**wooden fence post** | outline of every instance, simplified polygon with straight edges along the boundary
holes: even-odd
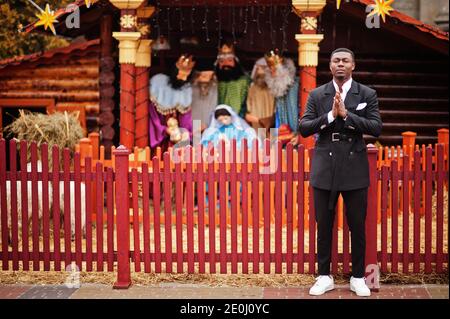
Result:
[[[88,134],[88,138],[91,140],[92,150],[92,159],[94,160],[98,160],[99,158],[99,151],[100,137],[98,132],[92,132]]]
[[[88,138],[81,138],[79,142],[79,147],[80,159],[81,167],[84,172],[85,169],[85,158],[88,157],[92,158],[92,147],[91,140]]]
[[[449,130],[445,128],[444,128],[437,130],[438,136],[438,143],[440,144],[444,144],[444,163],[446,162],[447,164],[444,164],[444,167],[447,167],[448,164],[449,151]]]
[[[411,131],[407,131],[402,133],[403,138],[402,143],[402,145],[407,147],[407,152],[408,156],[412,157],[414,150],[417,133]]]
[[[378,152],[375,146],[369,143],[368,148],[369,171],[370,179],[370,185],[368,191],[368,200],[366,222],[366,251],[365,258],[366,268],[370,265],[377,265],[377,196],[377,183],[378,179],[377,160],[377,154]],[[371,274],[366,272],[366,276]]]
[[[130,261],[130,238],[129,234],[130,230],[129,207],[129,186],[128,175],[129,163],[128,159],[129,151],[125,146],[122,145],[112,152],[115,159],[115,200],[117,219],[116,233],[117,247],[117,270],[118,268],[117,280],[114,284],[113,288],[118,289],[127,289],[131,284]]]

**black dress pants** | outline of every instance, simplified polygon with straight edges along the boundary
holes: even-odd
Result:
[[[364,277],[365,273],[365,249],[366,245],[365,236],[365,221],[367,210],[367,200],[368,188],[345,191],[332,192],[329,190],[314,188],[314,202],[317,227],[318,270],[320,275],[330,275],[330,267],[332,240],[332,233],[335,216],[335,209],[329,209],[329,201],[331,196],[335,207],[340,193],[342,194],[346,211],[347,222],[351,233],[351,245],[352,273],[353,277],[360,278]]]

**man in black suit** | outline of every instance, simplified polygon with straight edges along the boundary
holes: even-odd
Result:
[[[330,272],[330,264],[332,232],[335,215],[335,208],[339,194],[342,194],[345,203],[347,219],[351,233],[352,261],[352,275],[349,288],[359,296],[370,296],[370,291],[365,282],[365,221],[367,206],[367,193],[369,185],[369,169],[366,145],[362,134],[380,136],[382,124],[378,106],[377,94],[374,90],[357,82],[352,79],[352,73],[355,68],[355,59],[354,54],[350,49],[340,48],[332,52],[329,66],[334,80],[317,88],[310,93],[305,111],[300,120],[299,126],[300,134],[305,137],[318,133],[311,165],[310,183],[314,190],[314,201],[316,216],[318,236],[317,240],[319,276],[310,291],[311,295],[320,295],[334,288],[334,282]]]

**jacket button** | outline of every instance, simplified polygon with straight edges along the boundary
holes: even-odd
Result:
[[[332,152],[330,152],[329,155],[332,156]]]

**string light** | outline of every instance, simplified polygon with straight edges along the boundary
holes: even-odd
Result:
[[[273,29],[272,19],[273,7],[271,3],[269,10],[269,18],[267,22],[268,25],[269,23],[269,28],[271,44],[272,48],[274,47]]]
[[[183,26],[182,22],[183,20],[183,16],[182,11],[180,7],[177,7],[177,9],[179,17],[179,28],[180,30],[178,31],[183,31]]]
[[[280,49],[281,53],[286,53],[288,41],[287,36],[288,19],[292,9],[289,5],[278,6],[271,0],[269,4],[260,4],[257,0],[249,1],[243,6],[236,7],[231,3],[224,0],[218,0],[216,8],[213,12],[213,21],[218,26],[213,28],[215,34],[217,29],[218,42],[219,48],[222,43],[224,38],[224,22],[231,30],[233,44],[237,43],[238,34],[247,38],[251,47],[255,42],[259,35],[263,34],[263,24],[269,28],[270,44],[272,48],[276,47]],[[183,26],[184,22],[183,8],[181,4],[180,0],[173,0],[172,5],[167,5],[165,11],[161,4],[161,0],[156,1],[156,13],[153,17],[158,39],[165,31],[163,18],[167,18],[167,41],[170,41],[170,33],[175,30],[171,20],[172,16],[178,18],[179,28],[178,32],[186,29],[186,25]],[[194,0],[192,4],[189,14],[191,32],[194,36],[196,29],[196,15],[200,14],[202,4],[204,9],[201,26],[201,28],[205,34],[205,41],[210,42],[211,40],[208,22],[211,13],[206,0]],[[228,16],[223,17],[224,7],[229,9]],[[299,17],[306,20],[303,14]],[[167,12],[163,17],[163,11]],[[249,31],[249,23],[252,24]],[[227,21],[223,22],[224,17]]]
[[[250,9],[251,21],[254,23],[256,23],[255,13],[254,6],[251,6]],[[250,30],[250,35],[249,33],[250,39],[250,45],[252,46],[254,44],[253,29],[255,29],[251,27]]]
[[[275,18],[275,23],[273,27],[271,27],[271,32],[273,32],[274,36],[274,42],[279,48],[278,43],[278,34],[277,29],[278,23],[282,23],[283,22],[278,20],[280,19],[277,19],[278,11],[278,7],[272,3],[272,7],[273,9],[272,13],[274,20]]]
[[[258,6],[257,11],[257,16],[256,21],[258,35],[259,34],[263,33],[262,32],[260,26],[260,20],[259,22],[261,10]]]
[[[248,11],[249,9],[248,4],[245,9],[245,16],[244,29],[243,34],[245,35],[247,34],[248,20]]]
[[[236,44],[235,26],[235,11],[233,6],[231,7],[232,13],[232,31],[233,43]]]
[[[286,32],[288,21],[288,17],[291,11],[291,8],[288,6],[286,6],[284,10],[282,12],[282,21],[283,19],[282,28],[282,54],[286,51],[287,47],[287,41]]]
[[[195,20],[194,20],[196,8],[195,9],[195,5],[193,5],[191,9],[190,16],[191,32],[193,35],[194,33],[194,28]]]
[[[206,2],[205,0],[204,5],[205,10],[204,12],[203,29],[205,30],[206,42],[210,42],[209,33],[207,21],[207,17],[209,10],[207,6]]]
[[[241,22],[243,21],[243,8],[241,5],[239,8],[239,22]],[[240,23],[238,25],[238,30],[240,30],[239,26],[242,24]]]
[[[167,10],[167,39],[170,44],[170,33],[171,29],[170,22],[170,6],[168,6],[166,12]]]
[[[222,34],[221,35],[222,29],[222,25],[220,11],[220,7],[218,7],[217,10],[217,14],[218,30],[218,47],[220,47],[221,46]],[[220,4],[222,3],[221,1]]]
[[[155,27],[157,28],[157,35],[158,39],[159,39],[161,35],[160,18],[161,9],[160,5],[160,1],[158,0],[157,3],[156,12],[156,23]]]

